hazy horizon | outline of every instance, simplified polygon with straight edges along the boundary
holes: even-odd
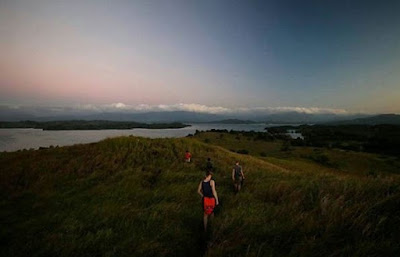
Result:
[[[266,1],[256,2],[236,1],[52,1],[40,0],[36,1],[0,0],[0,27],[2,38],[0,45],[0,104],[2,108],[17,109],[28,108],[83,111],[118,111],[133,112],[156,111],[192,111],[206,113],[278,113],[288,111],[307,113],[323,113],[343,115],[358,113],[376,114],[383,113],[400,113],[400,24],[400,1]]]

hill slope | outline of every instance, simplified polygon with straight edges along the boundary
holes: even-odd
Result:
[[[337,175],[330,173],[289,170],[251,156],[238,155],[220,147],[208,145],[192,138],[176,139],[148,139],[132,137],[120,137],[91,144],[51,149],[0,154],[0,192],[1,196],[0,217],[4,225],[1,229],[0,239],[2,256],[205,256],[324,256],[358,256],[377,255],[394,256],[400,249],[397,239],[400,235],[398,230],[400,198],[400,184],[397,176],[377,178]],[[215,178],[222,205],[212,224],[212,230],[206,242],[201,234],[202,214],[199,197],[196,193],[197,186],[203,175],[202,169],[205,159],[211,156],[217,169]],[[237,158],[241,161],[247,176],[244,189],[237,195],[232,194],[230,176],[231,166]],[[193,153],[194,162],[189,164],[182,162],[182,155],[187,148]]]
[[[361,118],[349,120],[345,120],[326,123],[326,124],[331,125],[374,125],[383,124],[400,125],[400,115],[394,114],[380,114],[382,115],[378,115],[370,117]]]

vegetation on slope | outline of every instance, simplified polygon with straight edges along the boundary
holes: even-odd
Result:
[[[148,139],[133,137],[120,137],[91,144],[32,151],[24,151],[0,154],[0,192],[1,196],[0,217],[3,222],[0,232],[1,252],[3,256],[245,256],[393,256],[400,251],[398,243],[399,231],[400,181],[396,175],[371,177],[373,176],[337,174],[328,171],[288,169],[262,158],[234,153],[221,147],[206,144],[196,138],[172,139]],[[199,196],[195,192],[204,172],[202,168],[207,157],[211,157],[217,168],[215,178],[221,203],[205,246],[202,234],[202,213]],[[230,174],[233,163],[238,159],[242,162],[247,178],[243,189],[237,196],[232,193]],[[183,162],[183,153],[187,148],[192,152],[194,162],[189,164]]]
[[[396,156],[385,155],[352,151],[332,148],[328,148],[309,146],[297,146],[297,140],[291,140],[283,134],[273,134],[258,132],[244,132],[217,130],[206,132],[197,132],[194,137],[203,142],[223,147],[233,152],[251,155],[292,170],[312,171],[319,172],[323,170],[336,173],[372,176],[383,176],[389,174],[400,174],[400,158]]]
[[[287,126],[267,128],[269,132],[275,135],[285,133],[287,129],[296,130],[302,134],[305,140],[292,140],[293,144],[301,146],[305,145],[308,146],[334,148],[364,152],[367,152],[383,154],[388,154],[396,156],[400,156],[400,125],[340,125],[336,126],[320,125],[303,125],[299,126]]]

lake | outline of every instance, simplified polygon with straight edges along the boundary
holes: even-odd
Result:
[[[241,131],[250,131],[263,132],[266,127],[281,126],[285,124],[271,124],[259,123],[257,124],[191,124],[192,126],[179,129],[142,129],[118,130],[76,130],[46,131],[39,129],[0,129],[0,152],[5,151],[14,151],[33,148],[38,149],[39,147],[60,146],[97,142],[106,138],[121,136],[127,136],[131,135],[136,136],[154,138],[173,138],[184,137],[190,134],[194,134],[196,130],[203,131],[214,129],[223,129]],[[288,133],[293,137],[293,134]]]

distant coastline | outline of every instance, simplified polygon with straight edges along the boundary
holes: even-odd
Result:
[[[263,122],[258,122],[250,120],[231,119],[230,119],[225,119],[221,120],[210,121],[200,122],[194,122],[192,123],[201,124],[254,124],[265,123]]]
[[[44,122],[30,121],[8,122],[0,121],[0,128],[30,128],[48,130],[96,130],[119,129],[132,129],[136,128],[155,129],[177,129],[192,126],[178,122],[166,123],[144,123],[132,122],[118,121],[96,120],[91,121],[81,120],[71,120],[69,121],[52,121]]]

